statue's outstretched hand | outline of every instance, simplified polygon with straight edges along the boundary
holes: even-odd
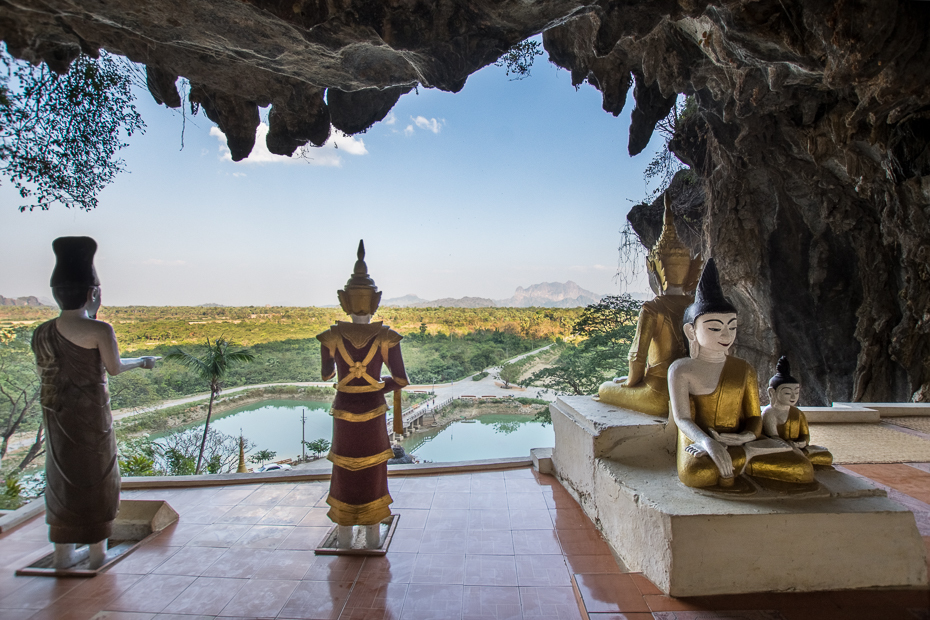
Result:
[[[627,382],[628,377],[627,379],[626,375],[621,377],[616,377],[613,379],[613,383],[617,384]]]
[[[156,361],[160,360],[162,358],[159,356],[143,356],[140,358],[142,361],[141,368],[146,369],[154,369]]]

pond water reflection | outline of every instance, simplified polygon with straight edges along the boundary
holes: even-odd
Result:
[[[512,415],[485,415],[469,420],[460,420],[443,427],[416,434],[400,442],[407,452],[416,455],[421,461],[446,462],[510,457],[529,456],[531,448],[554,446],[554,432],[552,426],[533,421],[532,416]],[[293,458],[301,454],[301,414],[306,413],[306,441],[322,438],[332,440],[332,419],[329,413],[330,403],[312,401],[272,400],[239,407],[212,418],[211,427],[229,435],[238,436],[241,430],[244,436],[254,443],[258,450],[267,449],[277,452],[276,459]],[[176,430],[202,426],[203,422],[189,425]],[[156,440],[168,433],[153,435]]]

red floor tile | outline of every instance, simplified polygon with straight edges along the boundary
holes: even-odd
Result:
[[[582,530],[557,530],[558,537],[563,551],[566,555],[611,555],[609,547],[599,532],[594,529],[584,529]]]
[[[291,534],[296,530],[317,530],[322,533],[319,538],[327,532],[329,528],[300,528],[292,526],[268,525],[264,525],[258,524],[253,526],[248,530],[239,538],[235,542],[233,546],[238,547],[244,547],[264,549],[274,549],[284,545],[285,541],[290,539]]]
[[[856,464],[852,465],[843,465],[848,469],[882,484],[889,486],[922,502],[930,504],[930,473],[922,471],[904,464]]]
[[[510,510],[510,520],[512,529],[535,529],[552,530],[553,526],[552,520],[548,509],[526,509],[518,508]]]
[[[305,620],[322,620],[330,618],[334,619],[338,618],[348,598],[353,582],[324,582],[300,581],[278,615],[283,618]]]
[[[313,550],[317,547],[331,528],[327,527],[294,527],[286,537],[275,547],[279,549],[300,550]]]
[[[548,554],[561,554],[562,552],[558,537],[554,530],[525,530],[515,529],[510,532],[513,542],[513,550],[515,554],[525,555]]]
[[[201,533],[206,526],[203,524],[188,522],[182,518],[181,520],[169,526],[163,530],[156,536],[145,544],[147,545],[164,546],[183,546],[192,541],[195,537]]]
[[[570,575],[562,555],[519,555],[514,556],[519,586],[571,586]]]
[[[237,505],[230,508],[216,519],[213,523],[231,523],[253,525],[257,523],[265,514],[269,512],[270,508],[266,506]]]
[[[445,553],[464,554],[466,550],[468,533],[465,529],[460,530],[438,531],[432,531],[426,528],[422,534],[419,546],[419,553],[423,554],[440,553]]]
[[[347,601],[341,620],[348,618],[364,618],[373,617],[377,618],[392,617],[399,617],[402,611],[408,587],[407,583],[373,582],[360,580],[355,585]]]
[[[650,609],[636,585],[628,574],[575,574],[573,578],[575,586],[586,610],[590,613],[649,612]]]
[[[221,524],[215,523],[208,525],[187,544],[190,546],[213,547],[230,547],[253,526],[242,524]]]
[[[224,549],[222,554],[209,566],[201,572],[201,576],[208,577],[217,577],[247,579],[258,575],[261,566],[265,564],[273,554],[273,550],[263,549],[254,549],[238,547]]]
[[[239,502],[244,505],[257,505],[272,506],[276,505],[284,499],[294,489],[296,485],[287,483],[283,484],[278,483],[276,484],[265,484],[260,488]]]
[[[259,579],[270,580],[301,580],[307,572],[316,557],[313,551],[305,550],[287,550],[278,549],[267,551],[266,560],[258,569],[254,577]],[[245,548],[241,551],[254,554],[255,550]]]
[[[507,491],[507,501],[508,509],[512,511],[519,510],[539,510],[548,512],[549,507],[541,493],[516,493]]]
[[[174,575],[199,576],[225,553],[226,548],[198,547],[185,547],[150,572],[157,574]]]
[[[630,573],[630,577],[643,595],[652,594],[659,595],[663,594],[661,590],[646,577],[641,573]],[[572,562],[569,560],[570,566]]]
[[[300,582],[292,580],[274,580],[252,579],[245,584],[228,603],[221,612],[221,615],[257,618],[273,618],[279,614]]]
[[[414,568],[409,583],[445,584],[460,585],[464,583],[465,576],[466,556],[462,554],[421,554],[416,557]]]
[[[244,579],[231,579],[207,577],[199,577],[161,611],[165,613],[196,615],[196,614],[215,615],[221,612],[230,601],[248,581]]]
[[[466,554],[503,555],[513,555],[515,550],[514,541],[510,531],[504,530],[469,530],[466,542]]]
[[[560,587],[519,587],[524,618],[528,620],[537,619],[556,620],[581,620],[581,616],[576,599],[571,586],[564,586]]]
[[[181,547],[172,547],[152,545],[142,545],[134,551],[127,557],[108,569],[108,573],[127,574],[147,574],[181,550]]]
[[[500,530],[509,531],[511,528],[511,520],[509,511],[503,510],[494,510],[484,509],[474,510],[469,510],[468,517],[468,530],[473,531]]]
[[[42,577],[30,581],[23,586],[15,589],[9,594],[0,599],[0,610],[9,609],[21,609],[25,608],[40,609],[50,604],[68,593],[81,584],[80,580],[61,578],[48,578]],[[4,614],[0,613],[0,618]]]
[[[320,527],[332,527],[333,523],[328,516],[328,507],[324,508],[309,508],[307,513],[297,525],[299,526]],[[282,505],[278,504],[280,508]]]
[[[496,586],[509,586],[516,587],[518,583],[514,556],[492,555],[467,555],[465,559],[465,585]]]
[[[303,578],[307,581],[336,581],[343,582],[354,581],[358,575],[365,559],[359,556],[342,556],[320,555],[313,557]]]
[[[418,555],[414,553],[400,553],[392,550],[386,556],[366,558],[358,577],[359,581],[364,581],[386,583],[409,583],[413,575]]]
[[[166,607],[190,585],[197,578],[188,576],[162,575],[147,575],[141,579],[112,601],[107,604],[108,609],[116,611],[128,611],[158,613]]]
[[[295,526],[301,523],[304,517],[310,512],[311,508],[303,506],[287,506],[277,505],[270,509],[257,523],[261,525],[280,525]]]
[[[401,618],[434,618],[441,620],[461,618],[463,599],[464,585],[410,584],[407,589],[404,606]]]
[[[519,589],[514,587],[465,586],[463,594],[462,620],[523,620],[522,608]]]
[[[574,574],[603,573],[619,573],[624,572],[612,555],[600,554],[602,555],[569,555],[565,556],[565,560],[570,572]],[[657,590],[649,593],[661,593]]]

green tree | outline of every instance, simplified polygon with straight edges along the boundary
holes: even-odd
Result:
[[[536,56],[542,56],[541,44],[538,40],[527,39],[511,47],[495,62],[495,66],[501,67],[506,69],[506,76],[514,75],[513,80],[521,80],[530,76],[531,68],[533,64]]]
[[[509,388],[511,383],[518,384],[521,375],[523,371],[523,364],[508,363],[503,365],[499,373],[499,377],[505,384],[504,388]]]
[[[276,456],[276,452],[271,450],[263,449],[250,456],[249,461],[256,464],[261,465],[268,461],[272,460]]]
[[[600,301],[585,308],[572,330],[573,335],[582,339],[578,344],[563,343],[558,357],[552,366],[538,371],[530,377],[529,382],[551,388],[559,392],[580,395],[596,393],[600,384],[627,371],[628,366],[627,357],[635,332],[641,303],[627,295],[603,297]]]
[[[199,357],[179,348],[167,355],[165,359],[177,361],[192,370],[203,380],[208,382],[210,387],[210,398],[206,420],[194,474],[199,474],[202,462],[207,439],[214,400],[221,390],[223,380],[228,374],[230,367],[240,363],[250,362],[255,359],[254,355],[246,349],[229,351],[230,343],[224,339],[217,339],[212,342],[207,338],[207,350]]]
[[[65,75],[60,76],[43,64],[35,65],[14,59],[4,51],[0,55],[0,172],[10,180],[23,199],[31,200],[31,204],[21,205],[20,210],[46,209],[54,202],[87,210],[97,206],[97,194],[125,168],[125,161],[115,158],[116,152],[126,146],[121,136],[144,130],[145,124],[133,104],[131,72],[126,64],[104,52],[96,59],[80,54]]]
[[[35,365],[35,361],[29,346],[32,335],[24,330],[7,330],[0,342],[0,462],[6,456],[10,439],[26,422],[38,422],[40,415],[38,404],[40,393],[40,387]],[[36,450],[41,449],[42,436],[38,435],[39,445]],[[28,462],[20,468],[25,468]]]
[[[309,450],[311,450],[316,456],[318,458],[331,447],[331,442],[323,437],[312,441],[305,441],[303,442]]]

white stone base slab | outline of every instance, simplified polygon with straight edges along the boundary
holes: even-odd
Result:
[[[601,530],[611,547],[631,570],[640,571],[668,595],[687,596],[777,591],[811,591],[861,588],[926,586],[927,582],[926,551],[912,513],[863,480],[826,468],[816,471],[820,489],[797,496],[784,496],[767,490],[746,496],[717,495],[686,488],[677,478],[674,459],[675,427],[661,419],[599,403],[590,397],[561,397],[550,407],[556,438],[552,461],[557,476]]]
[[[833,403],[834,407],[838,408],[842,407],[847,408],[868,408],[877,411],[881,417],[930,416],[930,403],[923,402],[919,403],[907,402],[909,403]]]

